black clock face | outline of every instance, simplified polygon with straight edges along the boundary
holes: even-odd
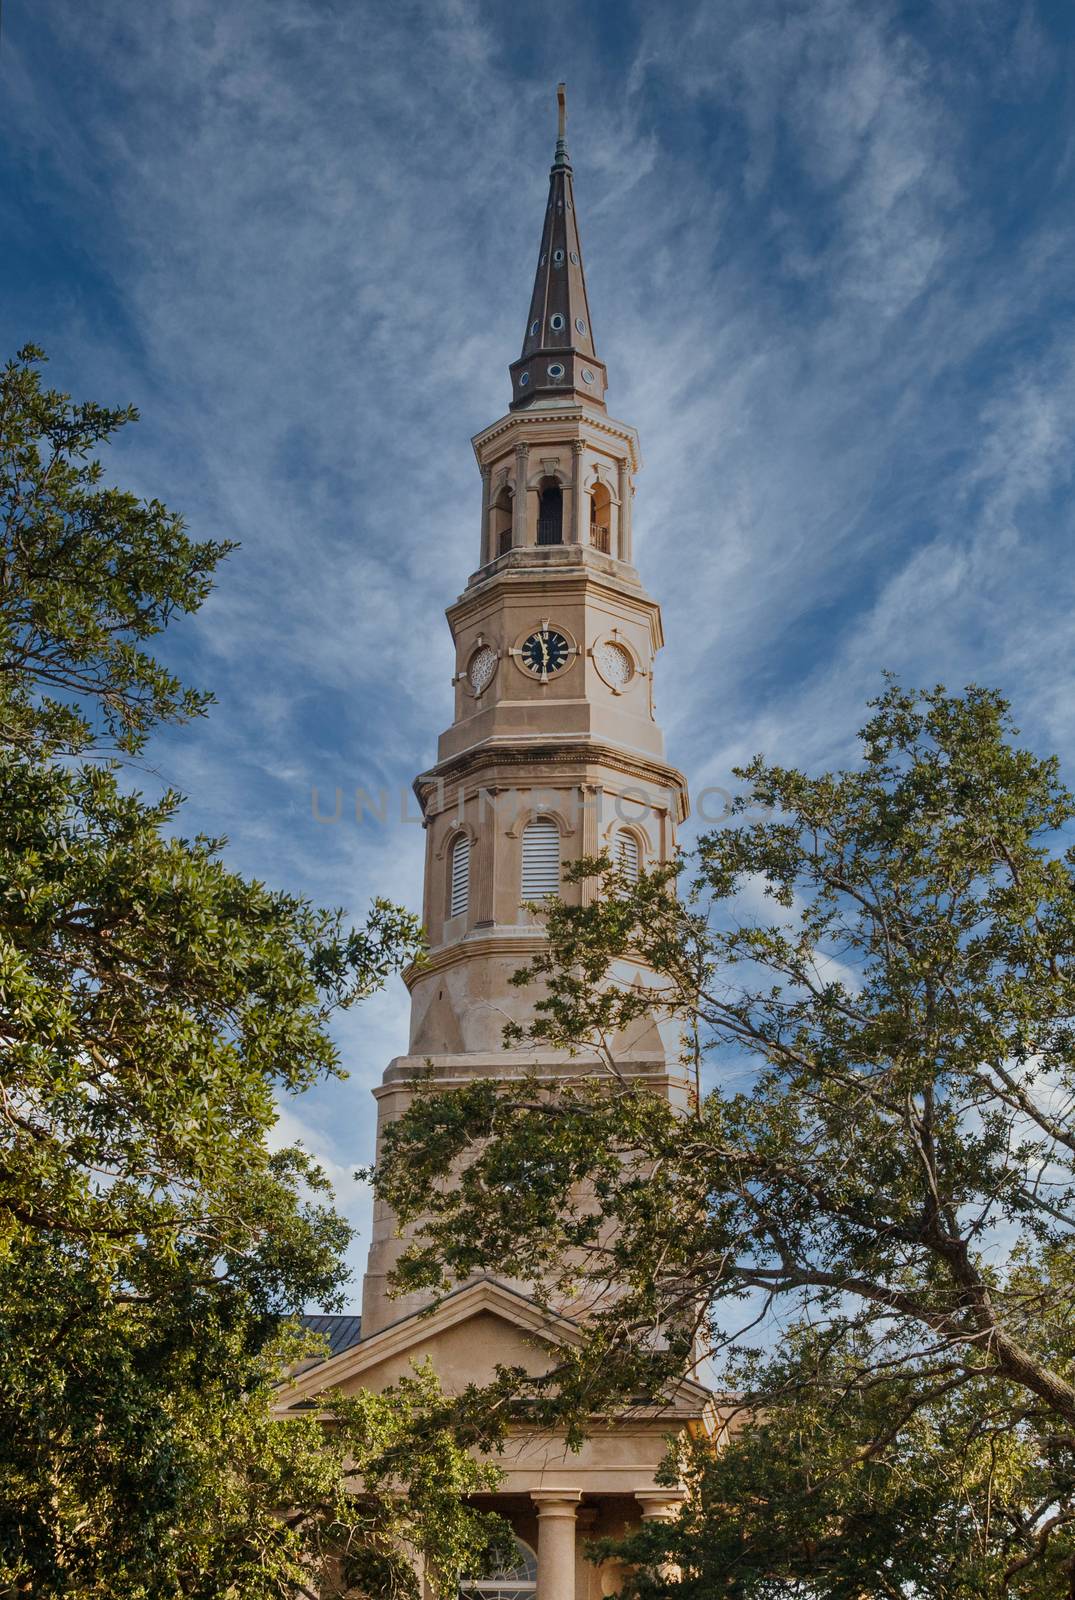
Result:
[[[564,636],[554,630],[542,630],[529,636],[523,645],[520,652],[523,664],[536,676],[543,678],[562,669],[567,664],[570,654],[570,646]]]

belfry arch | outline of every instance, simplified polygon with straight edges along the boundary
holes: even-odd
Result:
[[[589,510],[588,536],[590,545],[606,554],[613,554],[613,510],[611,492],[606,484],[599,477],[594,483],[588,496]]]
[[[490,542],[489,559],[494,560],[505,554],[511,549],[513,541],[514,495],[511,487],[505,480],[490,508],[490,527],[489,532]]]
[[[536,543],[541,546],[558,545],[564,543],[564,494],[559,478],[546,476],[539,480]]]

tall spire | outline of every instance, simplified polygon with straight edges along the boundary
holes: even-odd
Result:
[[[592,332],[573,189],[573,175],[566,144],[566,89],[562,82],[557,87],[558,132],[538,262],[522,354],[510,367],[513,389],[511,409],[518,410],[542,401],[549,403],[579,397],[603,407],[607,372],[597,357]]]

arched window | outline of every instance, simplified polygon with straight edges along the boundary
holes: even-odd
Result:
[[[640,849],[637,837],[634,833],[622,829],[616,836],[614,858],[615,864],[619,869],[627,883],[633,885],[638,881],[640,866]]]
[[[452,847],[450,861],[449,916],[453,918],[465,914],[469,904],[469,885],[470,839],[466,834],[461,834],[455,841]]]
[[[512,548],[512,506],[513,498],[509,489],[505,486],[497,497],[492,508],[493,525],[492,560],[504,554]]]
[[[516,1559],[514,1564],[503,1567],[490,1578],[475,1580],[464,1580],[459,1587],[462,1600],[527,1600],[536,1594],[537,1562],[535,1554],[529,1546],[516,1539]]]
[[[589,534],[590,544],[605,553],[611,553],[611,495],[607,486],[598,481],[594,486],[590,496],[590,527]]]
[[[544,478],[539,486],[539,506],[537,540],[538,545],[558,545],[562,543],[562,492],[559,484],[555,479]]]
[[[560,834],[556,824],[551,818],[541,817],[529,822],[524,829],[522,839],[522,864],[521,897],[524,901],[535,900],[560,891]]]

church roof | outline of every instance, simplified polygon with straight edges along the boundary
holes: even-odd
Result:
[[[573,173],[566,147],[566,110],[565,85],[558,85],[559,128],[532,297],[521,357],[510,365],[513,390],[512,411],[530,407],[537,403],[582,397],[603,409],[607,372],[597,356],[592,329],[573,186]]]
[[[303,1371],[332,1359],[358,1343],[361,1337],[361,1318],[357,1315],[332,1315],[310,1314],[300,1317],[301,1326],[310,1331],[319,1334],[327,1340],[329,1347],[329,1355],[314,1358],[302,1364],[299,1370]]]

